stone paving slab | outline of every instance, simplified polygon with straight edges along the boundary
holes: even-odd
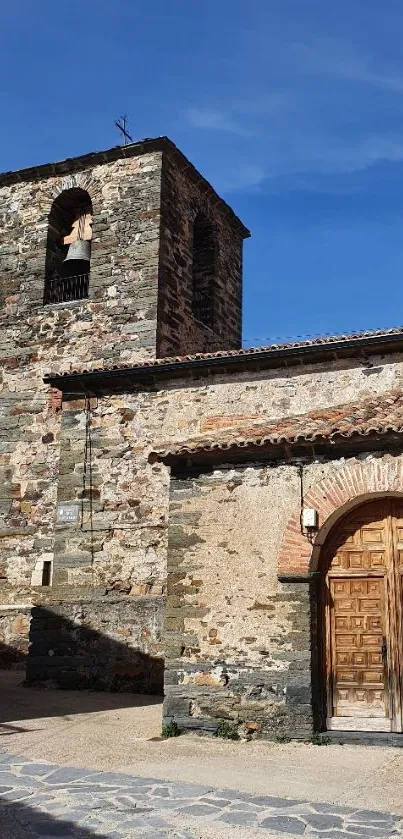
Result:
[[[198,839],[191,824],[211,825],[211,829],[227,826],[230,833],[237,828],[246,830],[249,837],[263,834],[294,837],[303,836],[307,839],[396,839],[403,838],[403,818],[392,814],[343,806],[260,795],[255,796],[222,787],[217,789],[203,785],[163,781],[157,778],[136,777],[124,773],[83,770],[35,761],[0,753],[0,838],[9,839],[1,828],[2,818],[5,824],[14,824],[17,832],[8,835],[35,839],[136,839],[141,836],[148,839]],[[7,812],[11,813],[12,822],[5,822]],[[25,834],[18,833],[18,829],[25,829]]]

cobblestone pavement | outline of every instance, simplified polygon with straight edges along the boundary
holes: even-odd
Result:
[[[164,781],[112,772],[70,768],[2,753],[0,757],[0,838],[7,839],[31,837],[38,839],[132,839],[139,837],[146,839],[197,839],[202,834],[193,828],[195,823],[204,827],[203,836],[229,836],[241,828],[246,836],[300,836],[327,839],[371,839],[403,836],[403,818],[387,813],[266,796],[254,796],[225,788],[217,789],[200,785]]]

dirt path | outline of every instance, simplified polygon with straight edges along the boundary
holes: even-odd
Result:
[[[131,774],[218,787],[226,787],[253,794],[276,796],[386,811],[403,815],[403,752],[393,748],[346,746],[317,746],[297,743],[281,744],[266,742],[234,743],[193,735],[188,735],[165,741],[158,740],[161,726],[161,702],[158,698],[127,695],[66,692],[20,687],[21,674],[3,674],[0,691],[0,704],[3,722],[0,729],[0,745],[12,753],[25,756],[31,760],[43,760],[76,767],[119,771]]]

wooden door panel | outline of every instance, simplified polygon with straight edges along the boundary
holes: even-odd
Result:
[[[330,601],[333,614],[331,643],[333,664],[332,669],[332,716],[341,717],[380,717],[385,719],[387,715],[387,697],[382,656],[384,599],[384,578],[337,579],[333,577],[330,581]]]
[[[386,730],[403,731],[402,696],[403,672],[403,631],[402,622],[403,598],[403,500],[395,498],[384,498],[364,504],[349,514],[330,538],[327,548],[327,625],[326,636],[327,652],[328,724],[330,728]]]
[[[391,660],[394,676],[392,688],[393,696],[393,703],[395,707],[395,730],[399,731],[403,730],[403,650],[403,628],[402,624],[403,598],[402,576],[403,572],[403,500],[394,498],[391,503],[391,516],[393,559],[393,568],[391,574],[391,590],[396,608],[392,612]]]
[[[328,574],[336,574],[342,571],[354,573],[365,573],[365,571],[384,571],[386,567],[387,535],[388,525],[388,507],[386,503],[372,502],[352,513],[345,519],[340,528],[332,538],[329,546],[332,559]]]

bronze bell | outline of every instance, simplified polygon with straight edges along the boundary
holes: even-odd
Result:
[[[69,248],[66,256],[64,262],[71,260],[90,262],[90,258],[91,246],[90,241],[78,239],[69,245]]]

